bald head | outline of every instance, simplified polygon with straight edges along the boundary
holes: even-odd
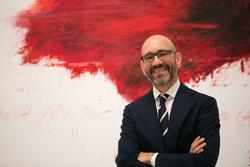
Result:
[[[158,51],[159,50],[165,49],[167,50],[171,50],[175,52],[176,52],[176,49],[173,43],[168,37],[161,35],[153,35],[151,36],[145,40],[145,41],[142,46],[141,51],[141,55],[144,55],[150,52],[154,53]]]

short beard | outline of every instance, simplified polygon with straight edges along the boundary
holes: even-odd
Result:
[[[148,70],[146,77],[147,75],[147,77],[151,82],[154,86],[160,87],[168,84],[172,82],[171,81],[175,78],[174,77],[177,73],[177,67],[175,63],[173,66],[171,66],[167,64],[161,64],[157,66],[154,66],[150,67],[149,72]],[[154,79],[153,74],[155,69],[157,69],[158,68],[163,68],[168,71],[168,76],[164,80],[159,82]]]

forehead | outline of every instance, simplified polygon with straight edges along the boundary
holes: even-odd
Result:
[[[173,47],[171,42],[168,39],[164,38],[151,38],[153,39],[149,39],[145,41],[143,45],[141,50],[141,54],[144,55],[150,52],[153,53],[154,53],[160,50],[164,49],[169,50]]]

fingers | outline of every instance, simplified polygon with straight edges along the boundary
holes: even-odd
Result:
[[[196,143],[200,138],[200,136],[198,136],[193,142],[192,144]]]
[[[200,140],[200,136],[198,136],[194,141],[194,142],[198,140],[199,138]]]
[[[204,149],[201,149],[201,150],[197,152],[200,153],[204,151]]]
[[[199,145],[193,149],[193,153],[199,153],[204,151],[204,149],[203,149],[206,145],[206,143],[203,143]]]
[[[151,165],[151,160],[152,156],[156,153],[150,152],[140,152],[137,158],[138,161],[145,163],[149,165]]]
[[[193,142],[191,145],[190,149],[190,153],[199,153],[204,151],[203,147],[204,148],[206,146],[205,139],[200,137],[199,135]]]
[[[193,146],[193,148],[195,148],[202,144],[203,142],[204,144],[205,139],[204,138],[200,138],[200,136],[198,136],[194,141],[192,144]]]

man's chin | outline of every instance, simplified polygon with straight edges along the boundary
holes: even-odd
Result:
[[[169,83],[169,80],[168,79],[160,80],[155,80],[154,78],[153,82],[155,86],[163,86]]]
[[[153,85],[158,86],[163,86],[169,83],[169,76],[161,75],[162,76],[157,75],[159,76],[154,76],[151,74],[152,75],[147,75],[147,77],[151,82]]]
[[[153,76],[153,80],[157,83],[164,83],[168,82],[169,78],[169,75],[165,74],[166,75],[160,74],[162,75],[157,75]]]

